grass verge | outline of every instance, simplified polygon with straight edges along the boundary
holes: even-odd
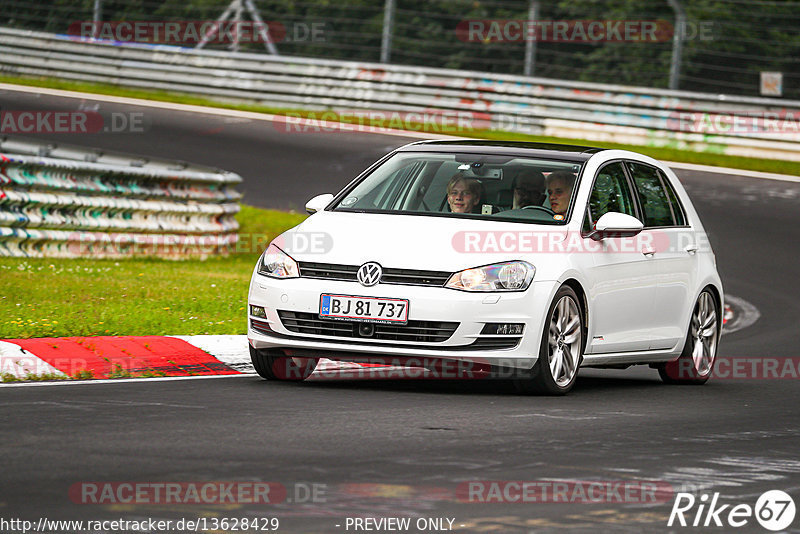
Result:
[[[564,143],[630,150],[645,154],[659,160],[709,165],[800,176],[800,162],[796,162],[725,155],[712,152],[698,152],[682,149],[677,145],[666,147],[655,147],[590,141],[579,139],[556,138],[501,131],[477,130],[469,131],[444,129],[434,124],[412,125],[414,131],[422,131],[485,139]],[[247,103],[219,101],[202,97],[169,92],[127,88],[106,84],[79,82],[46,78],[37,78],[0,76],[0,82],[5,83],[134,98],[273,114],[288,114],[319,118],[322,113],[305,110],[294,110]],[[381,120],[371,124],[378,127],[385,125]],[[353,122],[358,119],[349,120],[344,116],[342,122]]]
[[[47,381],[64,380],[81,379],[64,374],[48,373],[34,374],[36,373],[27,372],[24,376],[19,377],[14,374],[6,372],[2,372],[0,375],[0,382],[4,383],[19,382],[25,381],[30,382]]]
[[[236,254],[204,260],[175,261],[150,258],[116,260],[110,259],[0,258],[0,339],[72,336],[202,334],[242,334],[246,332],[246,303],[249,280],[258,257],[264,246],[280,233],[302,221],[306,215],[243,206],[237,217],[240,224],[240,238],[244,244]]]

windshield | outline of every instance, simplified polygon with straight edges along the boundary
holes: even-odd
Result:
[[[340,211],[377,212],[518,221],[551,224],[565,224],[569,217],[576,181],[581,171],[581,164],[567,161],[473,154],[450,154],[402,152],[394,155],[342,196],[332,209]]]

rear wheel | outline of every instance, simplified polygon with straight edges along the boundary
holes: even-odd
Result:
[[[309,377],[313,372],[317,364],[318,359],[306,358],[288,357],[281,351],[277,349],[257,350],[249,346],[252,363],[257,373],[262,377],[269,380],[292,381],[302,381]]]
[[[569,392],[575,384],[584,349],[583,338],[583,318],[577,295],[569,286],[563,286],[558,291],[549,309],[540,347],[539,357],[533,369],[534,375],[530,378],[514,380],[517,390],[524,393],[535,393],[551,395],[563,395]]]
[[[704,290],[699,296],[692,313],[689,329],[683,351],[678,359],[658,366],[659,374],[664,382],[676,384],[704,384],[711,376],[716,359],[716,355],[719,338],[719,309],[715,298],[708,290]]]

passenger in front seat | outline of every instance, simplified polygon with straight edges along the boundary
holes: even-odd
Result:
[[[554,213],[561,216],[565,215],[568,209],[572,192],[576,177],[572,173],[565,171],[557,171],[548,175],[546,182],[548,195],[551,208]]]

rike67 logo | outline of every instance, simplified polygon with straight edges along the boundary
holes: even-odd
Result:
[[[736,528],[750,525],[753,518],[764,528],[771,531],[781,531],[787,529],[794,521],[796,510],[794,501],[790,495],[780,490],[771,490],[762,494],[757,500],[754,507],[747,503],[734,504],[719,504],[719,493],[715,492],[712,497],[704,493],[697,497],[690,493],[681,492],[677,494],[669,517],[667,526],[718,527],[726,526]]]

